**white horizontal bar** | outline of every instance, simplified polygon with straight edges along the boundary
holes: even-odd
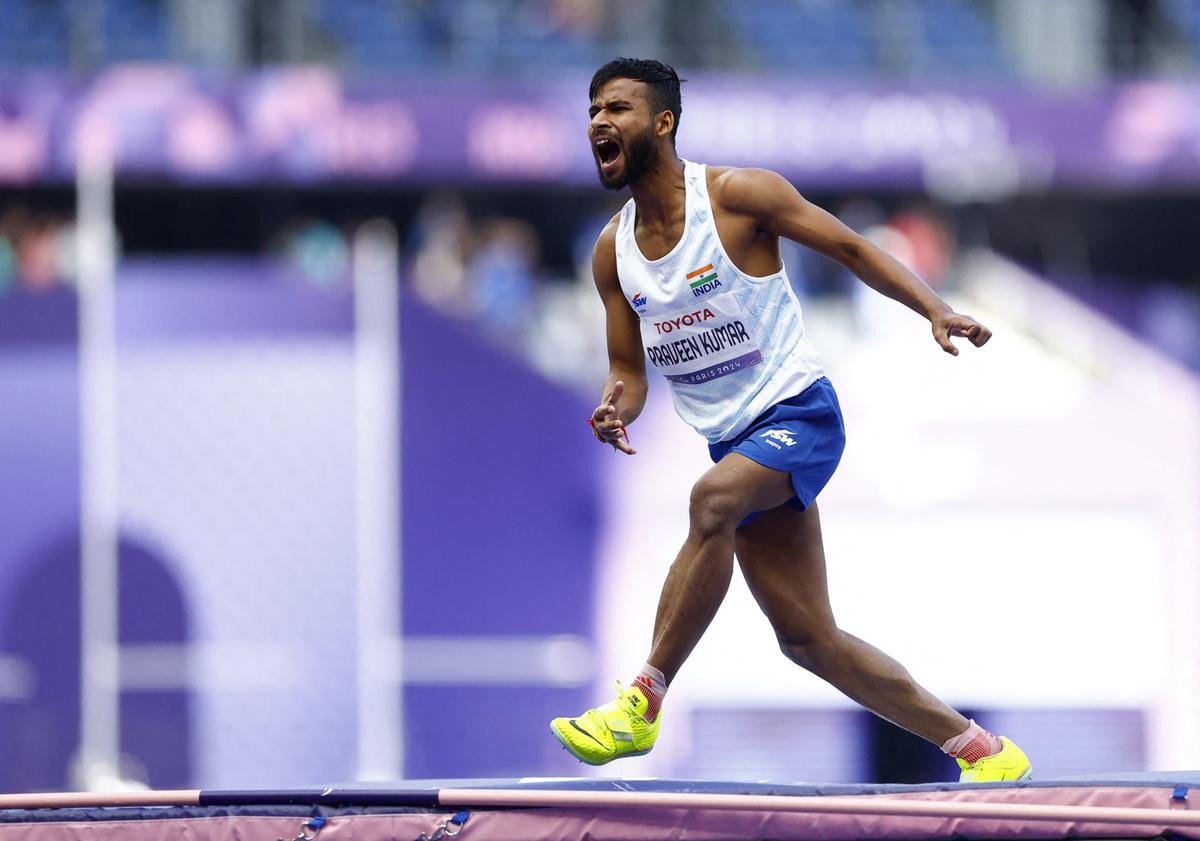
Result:
[[[590,642],[583,637],[572,635],[549,636],[428,636],[406,637],[403,642],[403,679],[406,684],[467,685],[526,685],[576,687],[587,685],[593,677],[594,656]],[[387,676],[397,681],[400,675],[394,671]],[[384,662],[399,662],[398,658],[387,658]]]
[[[590,641],[575,635],[543,636],[425,636],[404,638],[402,652],[397,637],[375,641],[366,662],[374,680],[399,683],[402,663],[405,684],[580,687],[589,684],[593,676],[594,655]],[[305,669],[303,653],[290,643],[270,639],[189,643],[127,644],[120,648],[120,685],[123,690],[152,691],[205,688],[210,689],[296,688],[303,684]],[[0,659],[0,682],[4,676]]]
[[[186,689],[277,689],[298,688],[304,684],[306,667],[303,654],[293,643],[271,640],[222,640],[192,643],[127,644],[121,647],[119,657],[121,689],[137,691],[156,691]]]
[[[7,794],[0,794],[0,809],[80,808],[126,806],[199,806],[201,792],[197,790],[162,790],[157,791],[107,792],[74,792]]]

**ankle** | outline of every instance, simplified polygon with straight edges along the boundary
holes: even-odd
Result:
[[[962,733],[949,740],[941,746],[943,751],[952,757],[956,757],[968,763],[973,763],[983,758],[999,753],[1003,746],[999,738],[970,720],[968,728]]]
[[[667,683],[662,672],[647,662],[641,669],[632,684],[638,688],[647,699],[647,708],[641,712],[643,717],[647,722],[653,722],[658,714],[667,690]]]

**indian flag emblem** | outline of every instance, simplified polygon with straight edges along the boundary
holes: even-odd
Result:
[[[710,263],[687,274],[686,278],[694,296],[699,297],[722,286],[714,269],[714,265]]]

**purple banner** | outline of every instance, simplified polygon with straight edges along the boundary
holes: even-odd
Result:
[[[168,178],[187,183],[316,182],[331,180],[384,180],[410,183],[473,182],[591,183],[597,178],[586,135],[586,78],[574,78],[533,86],[521,83],[465,84],[404,78],[385,83],[348,82],[326,68],[306,67],[268,71],[236,80],[215,81],[175,66],[124,66],[80,84],[56,76],[28,75],[0,79],[0,184],[71,179],[77,158],[112,156],[122,176]],[[940,90],[808,86],[778,79],[741,81],[711,76],[686,84],[678,150],[685,157],[722,164],[766,166],[806,186],[916,187],[973,197],[1048,184],[1139,186],[1200,182],[1200,85],[1132,83],[1097,92],[1066,94],[948,88]]]
[[[666,379],[676,382],[688,384],[698,384],[730,374],[761,362],[763,358],[761,351],[756,350],[750,353],[714,365],[700,371],[687,374],[675,375],[666,375]]]

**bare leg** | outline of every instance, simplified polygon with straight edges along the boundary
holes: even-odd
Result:
[[[647,661],[663,673],[669,684],[707,628],[726,594],[733,570],[735,531],[739,522],[749,513],[779,506],[793,495],[790,477],[785,473],[764,467],[734,452],[724,458],[701,478],[693,488],[689,511],[690,525],[689,534],[666,579],[656,614],[652,651]]]
[[[968,728],[968,720],[916,683],[903,666],[879,650],[836,627],[828,596],[825,562],[818,511],[815,504],[802,513],[783,506],[766,513],[736,532],[736,553],[751,592],[773,626],[783,652],[789,659],[835,686],[853,700],[883,718],[940,746]]]

